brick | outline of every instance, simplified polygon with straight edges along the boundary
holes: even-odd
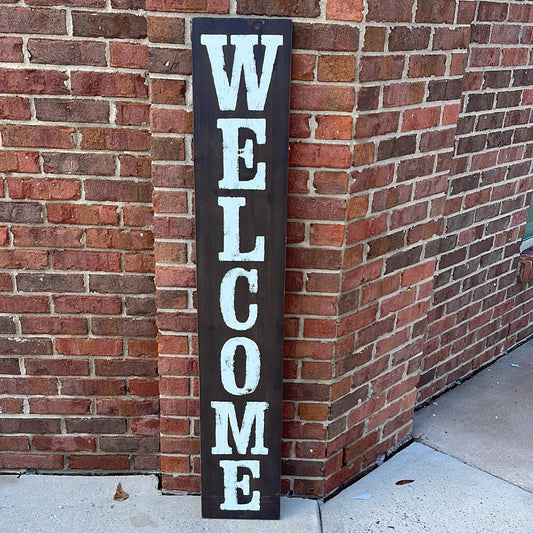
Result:
[[[289,165],[294,166],[340,168],[349,168],[351,161],[351,155],[349,146],[309,143],[291,143],[289,155]]]
[[[0,250],[0,268],[9,269],[29,269],[33,270],[38,269],[44,269],[48,263],[48,252],[40,250]]]
[[[73,228],[41,227],[13,227],[12,232],[14,236],[14,245],[18,247],[43,247],[56,248],[60,247],[65,248],[78,248],[82,247],[81,241],[82,235],[81,229]]]
[[[413,135],[407,135],[388,140],[382,141],[379,143],[378,154],[378,160],[383,160],[400,157],[412,154],[414,154],[416,150],[416,137]]]
[[[344,226],[340,225],[320,224],[311,224],[310,231],[310,244],[314,246],[341,246],[344,238]]]
[[[77,251],[71,250],[69,251],[54,251],[52,255],[52,263],[54,268],[62,270],[79,270],[96,271],[101,270],[109,272],[121,270],[120,255],[118,252],[105,252]]]
[[[359,78],[361,82],[380,81],[399,79],[402,78],[405,60],[405,57],[400,55],[393,55],[395,56],[373,57],[367,57],[363,56],[360,61],[360,73]]]
[[[315,74],[316,56],[309,54],[293,54],[291,62],[291,80],[310,81],[314,80]],[[320,80],[324,82],[328,80]]]
[[[432,131],[422,134],[420,141],[420,150],[421,152],[443,149],[443,147],[452,147],[455,139],[455,128],[448,128],[448,129]]]
[[[424,82],[415,82],[411,83],[403,83],[388,85],[384,90],[384,105],[387,107],[391,107],[411,105],[420,103],[424,100],[426,85]]]
[[[145,17],[126,13],[72,12],[73,31],[73,35],[81,37],[95,37],[133,39],[144,39],[147,35],[147,26]]]
[[[0,172],[13,172],[36,173],[40,172],[38,153],[26,151],[6,150],[4,149],[0,154]]]
[[[387,34],[387,29],[383,27],[367,25],[365,29],[364,40],[364,45],[363,50],[366,52],[380,52],[384,51]]]
[[[20,316],[21,331],[23,335],[30,334],[34,335],[36,334],[49,335],[60,334],[85,335],[89,332],[86,318],[70,317],[32,316]]]
[[[442,55],[425,55],[412,55],[409,60],[409,65],[408,76],[411,78],[434,77],[439,77],[443,76],[446,70],[446,56]]]
[[[318,72],[317,76],[319,81],[332,82],[353,81],[355,76],[355,59],[353,56],[339,55],[325,55],[318,58]]]
[[[190,75],[192,72],[192,60],[191,51],[186,49],[181,50],[173,48],[172,49],[158,48],[150,48],[149,65],[149,70],[153,73],[164,74],[168,75],[169,74]]]
[[[478,16],[478,21],[500,22],[505,20],[508,14],[508,4],[503,2],[481,1],[479,5]]]
[[[357,110],[364,111],[376,110],[379,106],[380,90],[380,86],[374,87],[360,87],[357,96]]]
[[[292,197],[288,203],[288,219],[308,219],[338,221],[344,220],[344,214],[346,205],[344,199],[328,198],[304,197]]]
[[[391,0],[368,0],[368,9],[367,20],[381,22],[412,22],[412,16],[413,0],[401,0],[400,2]]]
[[[434,50],[449,50],[466,49],[470,43],[470,29],[466,26],[461,28],[437,28],[434,37],[434,44],[433,46]]]
[[[0,326],[5,334],[11,334],[16,333],[16,328],[14,320],[14,317],[10,317],[4,316],[5,317],[0,317]],[[9,277],[9,275],[4,275],[5,279]]]
[[[75,398],[61,398],[56,397],[52,398],[30,398],[29,401],[30,414],[56,414],[60,415],[79,414],[88,414],[90,411],[90,406],[91,402],[89,399]]]
[[[31,111],[29,107],[29,100],[24,98],[14,97],[0,97],[0,120],[28,120],[31,116]]]
[[[301,295],[287,294],[285,300],[285,312],[291,314],[306,314],[322,316],[333,316],[335,313],[335,297],[331,296],[307,295]]]
[[[149,134],[147,131],[130,129],[92,128],[82,128],[81,133],[82,137],[81,144],[82,149],[93,150],[135,151],[148,151],[150,147],[149,140]]]
[[[96,443],[94,437],[86,436],[45,436],[39,435],[32,438],[32,444],[35,450],[39,451],[60,452],[73,452],[88,451],[86,452],[96,451]]]
[[[304,114],[300,113],[296,114],[292,113],[289,118],[289,136],[292,138],[309,138],[311,133],[309,121],[312,115],[308,114]]]
[[[4,222],[21,223],[42,223],[42,207],[40,204],[31,202],[11,202],[9,203],[0,203],[0,221]]]
[[[348,174],[344,172],[328,171],[317,171],[314,176],[313,185],[316,193],[321,194],[346,194],[348,187],[348,182],[349,178]]]
[[[502,49],[502,66],[524,66],[528,64],[529,49],[525,48],[516,49],[516,48],[510,49]]]
[[[49,418],[43,419],[42,417],[34,418],[27,416],[23,418],[11,418],[3,417],[0,421],[0,431],[5,434],[22,433],[36,434],[59,433],[60,431],[60,419]]]
[[[64,467],[64,459],[62,455],[40,454],[11,454],[3,454],[0,456],[2,463],[3,469],[31,469],[39,471],[40,470],[62,470]]]
[[[94,334],[100,336],[123,336],[134,337],[136,336],[154,338],[156,333],[155,320],[150,318],[136,318],[126,317],[122,318],[108,317],[94,317],[92,320]],[[129,364],[134,367],[137,364],[142,365],[142,362],[136,363],[135,360],[127,363],[122,363],[126,370]],[[110,365],[116,365],[116,362],[111,361]]]
[[[114,156],[109,154],[82,154],[74,152],[48,152],[43,154],[44,170],[47,173],[60,174],[74,174],[75,176],[86,175],[109,176],[114,175],[116,170]],[[47,181],[53,181],[48,178]],[[78,183],[76,180],[72,183]]]
[[[157,104],[168,104],[181,105],[185,104],[185,99],[186,83],[181,80],[152,79],[150,82],[150,95],[152,103]]]
[[[17,37],[0,37],[0,61],[7,62],[22,63],[24,59],[22,48],[22,39]]]
[[[114,471],[129,470],[129,457],[126,455],[109,455],[100,454],[96,455],[71,455],[69,459],[69,468],[76,470],[85,470],[96,471],[100,470],[109,471]]]
[[[109,119],[109,104],[106,102],[101,102],[66,99],[52,99],[54,98],[40,99],[35,99],[36,114],[37,120],[59,122],[77,122],[106,123]]]
[[[18,7],[14,8],[2,6],[2,17],[0,23],[0,33],[7,33],[40,34],[59,35],[66,35],[66,15],[64,10],[35,9],[23,8]]]
[[[35,395],[50,395],[57,394],[57,385],[55,379],[46,377],[23,377],[9,376],[8,378],[0,378],[3,394],[10,395],[24,395],[28,396]]]
[[[19,436],[7,437],[3,436],[5,437],[0,437],[0,451],[7,451],[11,452],[20,451],[29,451],[30,447],[28,437],[24,436]]]
[[[422,2],[418,3],[416,13],[416,22],[422,23],[445,24],[452,24],[454,21],[456,9],[456,4],[445,0],[441,0],[434,2]]]
[[[440,122],[441,108],[439,107],[430,107],[432,108],[414,109],[405,110],[403,113],[401,130],[402,132],[416,130],[421,130],[430,129],[438,126]]]
[[[144,126],[148,125],[149,119],[149,108],[148,104],[124,102],[116,102],[116,124],[138,126]]]
[[[125,73],[118,73],[112,74],[104,72],[73,72],[71,76],[72,90],[72,94],[78,96],[96,96],[119,97],[144,98],[148,97],[148,90],[145,79],[141,74]]]
[[[494,47],[486,48],[473,48],[471,52],[470,65],[472,67],[490,67],[499,66],[500,61],[501,49]]]
[[[240,0],[237,5],[237,14],[246,15],[260,15],[273,16],[296,17],[304,17],[315,18],[320,15],[320,9],[319,0],[303,0],[294,4],[288,3],[281,0],[270,0],[266,2],[262,0]]]
[[[429,95],[426,101],[431,102],[441,100],[452,100],[459,99],[462,93],[463,79],[452,79],[450,80],[442,80],[430,81],[428,85]]]
[[[93,41],[69,41],[49,39],[29,39],[28,44],[28,49],[32,63],[42,64],[67,65],[107,66],[105,43]]]
[[[416,27],[410,28],[403,26],[399,26],[392,29],[389,36],[389,51],[393,52],[398,51],[423,50],[428,48],[430,36],[431,36],[431,29],[427,27]]]
[[[167,108],[169,109],[160,108],[156,109],[151,109],[150,118],[151,131],[157,133],[192,133],[192,113],[186,111],[181,109]]]
[[[146,155],[137,154],[133,155],[129,154],[123,154],[119,156],[120,172],[120,176],[128,177],[151,178],[151,159]]]
[[[315,134],[315,139],[328,139],[349,140],[352,136],[352,116],[325,115],[321,115],[316,117],[318,125]]]
[[[147,18],[147,31],[150,42],[161,43],[184,44],[185,40],[185,21],[183,18],[171,17],[149,16]]]
[[[308,319],[310,318],[304,320],[304,336],[309,339],[314,338],[335,338],[336,322],[332,320],[316,319]],[[331,378],[331,368],[329,372]],[[302,371],[303,373],[303,366]]]
[[[293,39],[292,44],[294,49],[300,49],[324,51],[355,52],[359,47],[359,30],[349,25],[335,24],[312,24],[295,22],[293,26]]]
[[[291,91],[291,109],[313,110],[324,111],[351,111],[355,104],[355,96],[353,88],[349,87],[344,87],[320,85],[307,85],[293,84]]]
[[[353,2],[347,3],[342,0],[328,0],[326,8],[326,18],[333,20],[341,20],[359,22],[363,20],[363,0],[356,0]]]
[[[6,124],[1,127],[1,135],[4,146],[23,147],[59,148],[68,149],[76,148],[73,140],[74,128],[62,127],[54,127],[30,125],[12,125]]]
[[[356,121],[355,138],[368,138],[386,134],[389,133],[396,132],[398,128],[400,116],[400,112],[393,111],[395,112],[383,112],[371,114],[360,115]]]
[[[117,67],[137,69],[148,69],[149,63],[149,50],[147,46],[143,44],[135,43],[111,42],[110,45],[110,66]]]
[[[81,194],[80,181],[73,179],[57,179],[49,178],[45,179],[35,178],[8,178],[7,181],[10,197],[14,199],[56,200],[76,200],[80,198]],[[41,228],[42,232],[50,231],[53,228]],[[27,231],[33,228],[26,228]]]
[[[50,203],[47,207],[47,217],[49,222],[59,224],[71,224],[92,225],[109,224],[114,225],[118,224],[117,207],[109,205],[76,205],[70,204]]]
[[[149,231],[110,229],[96,228],[89,228],[86,232],[86,247],[91,248],[122,249],[133,250],[153,250],[153,234]]]
[[[89,277],[89,291],[105,294],[153,294],[155,290],[153,279],[151,276],[141,276],[133,274],[126,275],[100,274],[91,274]]]
[[[123,217],[125,226],[142,227],[147,227],[151,226],[152,222],[153,213],[151,207],[147,206],[125,206],[123,209]]]
[[[181,139],[154,137],[151,142],[151,154],[154,160],[167,161],[183,161],[185,158],[185,151],[184,140]]]
[[[227,0],[148,0],[146,7],[147,10],[154,11],[174,12],[175,11],[184,13],[193,12],[221,14],[229,13],[229,6]]]

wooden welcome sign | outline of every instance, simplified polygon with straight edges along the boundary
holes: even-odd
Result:
[[[291,21],[282,19],[217,18],[195,18],[193,25],[194,142],[200,369],[202,512],[204,517],[279,519],[283,317],[288,147],[288,122],[291,36]]]

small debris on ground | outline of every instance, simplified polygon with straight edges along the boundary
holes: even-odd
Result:
[[[396,482],[396,485],[400,485],[398,486],[409,484],[414,482],[416,480],[410,479],[404,479]]]
[[[123,490],[121,483],[119,482],[117,486],[116,491],[113,497],[114,502],[115,501],[123,501],[129,498],[129,494]]]

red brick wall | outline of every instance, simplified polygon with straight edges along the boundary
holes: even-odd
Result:
[[[82,1],[47,8],[52,2],[35,0],[29,8],[9,1],[0,7],[0,169],[2,180],[0,191],[0,351],[0,459],[3,470],[28,469],[59,471],[138,471],[158,469],[158,391],[156,362],[154,284],[148,113],[146,19],[138,13],[136,3],[113,1],[109,12],[104,1]]]
[[[191,72],[191,21],[194,16],[224,14],[292,17],[294,26],[292,71],[284,371],[283,492],[322,497],[362,473],[409,438],[415,404],[433,396],[531,334],[531,286],[515,282],[519,245],[531,188],[531,63],[532,9],[525,1],[489,2],[478,0],[306,0],[301,2],[238,0],[119,0],[58,5],[32,0],[31,8],[9,1],[0,6],[0,260],[0,409],[0,465],[3,469],[145,471],[162,470],[164,491],[200,490]]]
[[[533,59],[533,8],[526,2],[482,2],[478,6],[472,29],[470,51],[457,138],[445,209],[446,222],[442,236],[433,242],[428,255],[437,259],[436,282],[431,311],[428,315],[429,329],[425,345],[419,399],[424,401],[469,375],[533,333],[533,300],[531,296],[531,284],[517,282],[519,247],[530,202],[533,185],[532,165],[533,115],[532,71]]]

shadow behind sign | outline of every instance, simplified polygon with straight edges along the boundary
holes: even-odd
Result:
[[[193,22],[194,145],[200,370],[200,396],[202,487],[202,513],[204,517],[279,519],[283,324],[288,144],[288,123],[291,37],[291,21],[283,19],[216,18],[196,18]]]

